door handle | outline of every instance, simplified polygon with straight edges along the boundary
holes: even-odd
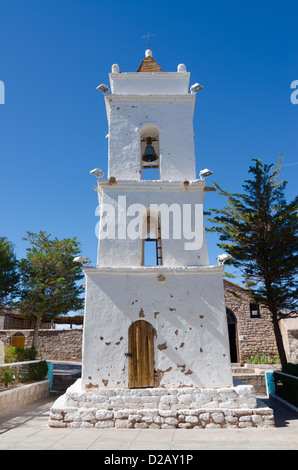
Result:
[[[132,353],[125,353],[125,356],[128,357],[132,357]]]

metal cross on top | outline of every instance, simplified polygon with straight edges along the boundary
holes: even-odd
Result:
[[[156,35],[153,35],[149,34],[149,31],[147,35],[141,37],[144,38],[148,38],[148,49],[150,49],[150,37],[154,37]]]

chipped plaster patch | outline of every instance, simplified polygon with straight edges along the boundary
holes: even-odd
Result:
[[[139,317],[141,318],[145,317],[144,310],[141,308],[139,312]]]

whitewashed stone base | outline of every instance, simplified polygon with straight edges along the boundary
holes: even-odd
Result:
[[[258,408],[253,387],[249,385],[239,385],[235,387],[214,389],[188,388],[165,389],[161,388],[131,389],[104,389],[100,388],[84,389],[80,378],[62,396],[57,399],[51,409],[49,423],[50,427],[140,428],[154,428],[158,429],[171,428],[221,428],[274,427],[274,419],[272,410],[264,406]]]

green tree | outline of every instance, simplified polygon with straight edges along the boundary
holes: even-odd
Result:
[[[80,252],[80,246],[76,238],[59,240],[57,238],[51,239],[51,235],[46,234],[43,230],[38,233],[27,232],[27,240],[30,245],[27,249],[27,258],[20,260],[19,265],[21,283],[19,308],[24,315],[30,317],[34,316],[36,321],[33,338],[32,347],[36,347],[41,322],[53,320],[60,315],[66,314],[70,311],[75,311],[80,310],[83,306],[84,301],[81,295],[84,290],[82,285],[78,282],[84,277],[80,263],[74,263],[72,258]]]
[[[17,267],[17,262],[12,243],[4,237],[0,237],[0,307],[9,305],[13,300],[14,296],[17,294],[19,277]]]
[[[263,164],[260,160],[254,159],[249,171],[252,175],[252,179],[246,180],[243,185],[244,194],[232,194],[214,184],[220,195],[227,197],[227,206],[221,209],[212,209],[216,215],[211,221],[215,224],[209,231],[218,232],[220,243],[217,245],[233,257],[230,264],[239,269],[245,280],[245,285],[249,294],[256,303],[260,303],[266,306],[270,313],[281,363],[284,370],[287,362],[279,324],[280,320],[289,316],[297,309],[297,264],[298,257],[297,230],[298,224],[297,213],[298,197],[288,204],[285,197],[286,181],[279,181],[280,172],[282,167],[282,156],[274,170],[272,165]]]

